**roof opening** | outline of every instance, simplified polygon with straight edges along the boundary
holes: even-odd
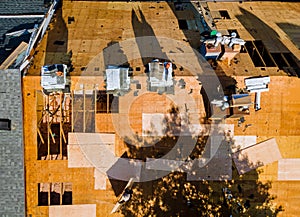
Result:
[[[187,21],[185,20],[178,20],[179,26],[179,28],[183,30],[187,30],[188,28]]]
[[[268,67],[276,67],[276,66],[271,56],[270,55],[270,54],[265,46],[261,40],[256,40],[252,43],[254,43],[264,62],[267,68]]]
[[[255,67],[265,67],[265,66],[256,48],[252,42],[253,41],[246,41],[245,47],[249,55],[250,56]]]
[[[118,113],[119,111],[119,97],[112,94],[107,94],[106,91],[97,91],[97,113]]]
[[[283,67],[287,67],[288,66],[286,62],[282,56],[282,54],[280,53],[271,53],[271,54],[273,58],[277,64],[279,69],[283,69]]]
[[[227,11],[228,10],[221,10],[219,12],[221,17],[223,18],[221,19],[231,19]]]
[[[232,33],[236,33],[236,38],[240,38],[240,35],[239,35],[237,30],[235,29],[229,29],[227,30],[230,36]]]

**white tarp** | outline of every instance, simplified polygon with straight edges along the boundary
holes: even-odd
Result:
[[[258,142],[256,142],[257,137],[255,136],[234,136],[233,139],[234,145],[233,143],[232,150],[233,153],[246,148],[250,146],[254,145]]]
[[[239,174],[243,174],[248,172],[261,166],[269,164],[274,162],[277,161],[282,158],[282,157],[275,138],[273,138],[262,142],[248,147],[234,153],[233,155],[233,159],[234,161]]]
[[[115,140],[115,134],[95,133],[68,133],[68,168],[95,168],[94,173],[95,182],[94,185],[95,189],[106,189],[106,171],[110,169],[118,159],[114,154]]]
[[[96,217],[96,204],[83,204],[79,205],[71,205],[53,206],[49,206],[49,217],[81,217],[85,216],[90,217]]]
[[[282,159],[278,161],[278,180],[300,180],[300,158],[289,158],[285,159]]]
[[[142,115],[142,135],[145,136],[164,136],[165,134],[165,123],[164,125],[165,114],[157,113],[150,114],[144,113]]]

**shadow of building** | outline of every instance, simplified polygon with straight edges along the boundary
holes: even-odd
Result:
[[[282,70],[290,76],[296,76],[300,77],[300,65],[299,61],[293,54],[283,43],[280,39],[279,34],[263,21],[252,13],[240,7],[239,8],[242,14],[236,16],[240,22],[256,41],[246,41],[245,47],[253,62],[256,67],[277,67]]]
[[[45,53],[45,65],[58,64],[65,64],[69,66],[71,66],[71,62],[72,52],[68,52],[68,29],[62,15],[62,3],[61,1],[57,7],[56,13],[53,17],[52,20],[53,19],[52,23],[50,23],[48,33],[46,50],[44,51]]]

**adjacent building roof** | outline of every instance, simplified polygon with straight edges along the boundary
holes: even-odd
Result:
[[[46,11],[46,7],[47,7],[51,0],[29,0],[31,1],[25,0],[1,0],[0,9],[0,13],[1,15],[28,14],[42,14]]]
[[[51,0],[31,0],[30,2],[25,0],[1,0],[0,9],[0,64],[11,54],[15,48],[17,48],[22,41],[28,43],[32,32],[31,30],[34,28],[35,24],[39,24],[43,21],[43,16],[46,12]],[[8,34],[14,32],[19,34]]]
[[[5,130],[0,130],[0,216],[12,216],[21,217],[25,216],[25,208],[24,165],[24,160],[23,156],[24,152],[23,141],[22,105],[21,86],[21,75],[19,70],[0,70],[0,119],[4,119],[8,120],[10,126]]]
[[[34,29],[35,25],[35,24],[39,24],[43,21],[43,17],[15,17],[5,18],[1,17],[1,13],[0,15],[0,27],[1,25],[0,32],[0,64],[18,47],[21,42],[25,42],[27,43],[29,42],[32,31],[30,30]],[[11,34],[9,33],[14,33],[12,32],[18,32],[18,34]],[[1,4],[2,6],[2,1]]]

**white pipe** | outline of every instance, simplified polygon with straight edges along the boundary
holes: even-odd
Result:
[[[257,111],[261,109],[260,104],[261,93],[260,92],[256,92],[255,101],[255,110]]]

